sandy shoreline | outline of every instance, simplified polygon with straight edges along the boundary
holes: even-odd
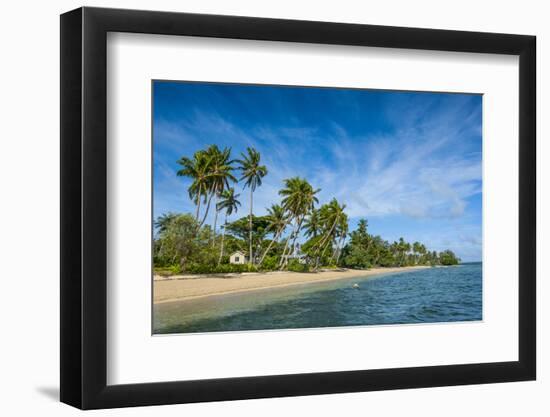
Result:
[[[290,286],[294,285],[328,281],[357,277],[373,276],[386,273],[410,271],[430,267],[422,266],[414,267],[382,268],[373,268],[369,270],[335,270],[312,273],[279,272],[248,274],[228,278],[220,277],[204,277],[189,279],[154,279],[154,304],[191,299],[255,290]]]

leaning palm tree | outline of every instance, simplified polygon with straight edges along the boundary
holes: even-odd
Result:
[[[319,210],[312,209],[304,224],[305,234],[306,237],[310,237],[315,238],[317,237],[321,230],[321,224],[319,214]]]
[[[262,184],[262,178],[268,173],[267,169],[264,165],[260,165],[260,153],[253,148],[247,146],[247,153],[241,153],[242,159],[237,161],[239,164],[239,168],[241,171],[241,177],[238,181],[245,180],[245,186],[250,188],[250,203],[249,226],[249,265],[251,265],[253,260],[252,245],[252,227],[253,205],[253,194],[256,188]]]
[[[322,259],[328,247],[332,245],[335,239],[335,235],[336,227],[341,220],[345,215],[344,211],[346,207],[345,204],[340,205],[334,197],[330,203],[323,205],[320,209],[320,217],[324,227],[324,233],[317,246],[316,253],[317,257],[316,262],[315,269],[318,268],[320,259]]]
[[[192,182],[188,189],[189,196],[196,205],[196,211],[195,218],[198,223],[200,210],[201,202],[205,200],[208,193],[210,176],[210,170],[212,161],[210,156],[202,151],[198,151],[193,156],[193,158],[182,157],[176,162],[183,167],[177,171],[177,176],[182,176],[190,178]]]
[[[335,261],[337,265],[341,254],[343,244],[347,235],[349,227],[348,220],[348,216],[343,212],[339,220],[335,230],[338,238],[338,242],[335,247],[331,260]]]
[[[264,252],[259,261],[261,265],[264,259],[271,249],[272,247],[279,239],[284,232],[289,221],[290,217],[287,212],[283,207],[278,204],[273,204],[268,210],[268,214],[267,218],[269,223],[267,229],[269,232],[273,233],[273,238],[267,248]]]
[[[217,201],[223,191],[230,187],[230,182],[236,182],[237,180],[233,174],[234,167],[232,165],[235,161],[230,159],[231,152],[230,148],[219,149],[217,145],[211,145],[204,152],[211,160],[208,177],[208,191],[209,197],[204,215],[200,225],[204,224],[208,215],[210,205],[212,198],[215,198],[214,207],[217,207]],[[213,228],[213,244],[215,243],[216,229],[217,223],[218,211],[216,208],[215,212]]]
[[[218,262],[218,266],[220,264],[223,257],[224,247],[224,243],[225,231],[227,224],[227,218],[232,214],[238,210],[238,208],[241,204],[237,199],[241,194],[234,194],[234,188],[230,188],[221,192],[220,199],[216,205],[216,209],[219,213],[219,211],[225,210],[225,217],[222,235],[220,254]]]
[[[290,253],[294,253],[296,241],[299,235],[301,227],[305,217],[314,209],[314,205],[319,202],[316,195],[321,189],[314,189],[307,180],[299,177],[293,177],[284,181],[286,187],[278,192],[283,198],[282,203],[285,210],[288,211],[294,223],[294,228],[290,236],[285,245],[279,265],[282,269],[286,264],[288,259],[285,256],[291,240]]]

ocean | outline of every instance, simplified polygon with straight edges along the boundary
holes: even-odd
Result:
[[[440,323],[482,320],[482,263],[468,263],[450,267],[437,267],[362,278],[358,277],[327,282],[292,286],[278,289],[260,290],[199,299],[158,304],[153,307],[153,333],[157,334],[286,329],[379,325],[393,325],[417,323]]]

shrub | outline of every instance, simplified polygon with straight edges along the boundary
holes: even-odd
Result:
[[[268,270],[268,271],[277,269],[279,260],[277,256],[266,256],[263,261],[261,265],[261,269],[264,270]]]
[[[210,264],[189,264],[186,268],[186,272],[193,274],[215,274],[232,273],[253,272],[257,272],[258,269],[253,265],[227,264],[214,265]]]
[[[154,273],[155,275],[159,275],[165,277],[173,275],[176,275],[181,273],[181,268],[179,265],[175,264],[176,265],[171,265],[160,267],[154,267]]]
[[[309,267],[307,264],[303,264],[298,261],[299,260],[294,259],[290,260],[290,261],[288,265],[288,270],[294,272],[309,272]]]
[[[177,275],[175,274],[180,274],[182,271],[181,266],[178,264],[174,264],[176,265],[172,265],[169,269],[172,274]]]

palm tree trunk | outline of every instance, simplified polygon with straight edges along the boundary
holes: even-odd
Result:
[[[208,199],[206,210],[203,218],[199,225],[199,228],[202,227],[206,220],[209,210],[213,194],[211,193]]]
[[[294,228],[291,233],[285,244],[285,245],[281,259],[279,263],[279,268],[281,268],[285,262],[285,257],[287,249],[289,245],[289,243],[293,237],[294,236],[295,228]]]
[[[339,219],[339,217],[337,217],[334,222],[329,232],[323,237],[319,243],[319,244],[318,248],[316,252],[317,254],[322,246],[323,248],[323,246],[327,240],[327,239],[331,237],[335,227]]]
[[[225,230],[227,223],[227,215],[226,213],[225,217],[223,229],[222,234],[221,244],[219,260],[218,261],[218,265],[220,265],[223,257],[224,245]]]
[[[200,195],[199,195],[196,202],[196,210],[195,219],[198,223],[200,211],[201,200]]]
[[[305,216],[306,215],[302,215],[302,216],[299,221],[297,228],[296,235],[293,242],[293,254],[295,251],[296,241],[300,233],[302,224],[304,220]]]
[[[217,224],[218,212],[217,206],[218,196],[216,192],[214,204],[215,212],[214,222],[213,229],[213,234],[212,247],[216,246],[215,245],[216,235],[216,228]]]
[[[294,254],[295,250],[295,245],[301,226],[304,217],[302,216],[300,220],[298,220],[295,231],[293,234],[293,239],[291,247],[292,247],[292,251],[291,254]],[[288,263],[288,259],[286,259],[285,258],[283,267],[285,267]]]
[[[252,265],[253,254],[252,253],[252,225],[253,205],[253,195],[252,186],[250,189],[250,205],[249,226],[249,265]]]
[[[343,245],[345,240],[345,235],[343,235],[340,240],[338,249],[338,253],[336,259],[336,265],[338,265],[339,259],[341,255],[343,249]]]
[[[264,259],[271,248],[275,242],[277,242],[285,227],[286,227],[286,223],[285,226],[281,227],[276,233],[273,239],[270,243],[265,251],[261,257],[260,262],[259,260],[259,265],[261,265]]]
[[[336,260],[336,257],[340,250],[341,243],[342,241],[343,236],[342,234],[339,238],[337,243],[334,249],[333,253],[331,257],[331,261],[334,260]]]
[[[291,240],[293,231],[292,231],[290,236],[286,240],[282,255],[281,256],[278,267],[281,268],[283,265],[286,253],[290,240]]]
[[[324,246],[324,248],[320,256],[318,256],[316,260],[316,264],[314,270],[317,270],[319,266],[320,259],[323,257],[326,251],[326,250],[332,241],[333,240],[329,240]]]
[[[328,245],[332,240],[331,238],[335,227],[339,219],[339,216],[337,216],[330,230],[323,239],[319,242],[319,246],[317,250],[316,249],[316,254],[318,254],[320,249],[324,246],[323,253],[322,251],[321,257],[317,256],[315,268],[314,267],[315,271],[318,268],[320,259],[321,259],[325,252]]]
[[[338,242],[335,247],[334,246],[333,252],[331,256],[331,261],[333,261],[334,260],[339,249],[339,247],[341,236],[338,240]]]
[[[332,244],[332,240],[330,240],[326,243],[320,258],[322,258],[323,257],[325,253],[327,248]]]

